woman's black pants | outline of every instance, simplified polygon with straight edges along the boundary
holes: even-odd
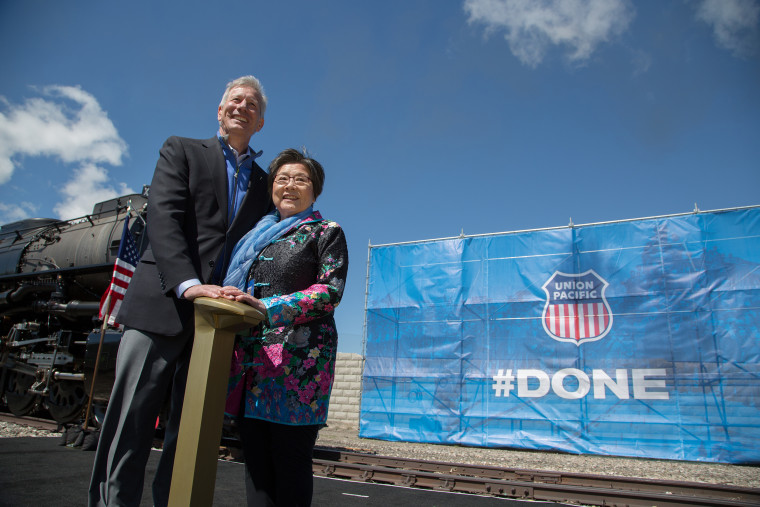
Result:
[[[311,505],[313,489],[312,454],[320,425],[293,426],[244,417],[240,420],[240,432],[246,468],[246,496],[249,507],[297,506],[304,507]]]

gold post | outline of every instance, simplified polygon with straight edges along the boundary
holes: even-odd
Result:
[[[256,326],[264,317],[261,313],[248,305],[223,299],[200,297],[195,300],[195,334],[181,418],[169,500],[169,507],[192,507],[211,506],[213,501],[219,446],[221,439],[224,408],[235,333]]]

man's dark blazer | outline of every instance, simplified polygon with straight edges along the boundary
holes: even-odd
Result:
[[[175,137],[170,137],[161,149],[149,193],[147,219],[149,244],[138,265],[117,317],[119,323],[144,331],[173,336],[194,325],[192,302],[178,299],[173,289],[182,282],[195,278],[210,284],[216,261],[227,243],[225,264],[235,244],[272,207],[267,188],[267,175],[254,161],[248,188],[232,224],[228,224],[228,180],[224,156],[218,137],[203,140]]]

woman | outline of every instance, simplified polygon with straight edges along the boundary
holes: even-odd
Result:
[[[324,171],[319,163],[295,150],[289,149],[279,154],[270,165],[268,185],[276,210],[263,218],[235,247],[223,291],[226,297],[247,303],[261,311],[266,317],[250,336],[241,338],[235,349],[226,412],[232,416],[239,416],[240,431],[247,472],[246,488],[249,505],[310,505],[313,490],[312,453],[319,427],[326,421],[337,350],[337,335],[333,313],[341,298],[348,267],[347,247],[344,234],[339,225],[323,218],[311,207],[321,192],[324,180]]]

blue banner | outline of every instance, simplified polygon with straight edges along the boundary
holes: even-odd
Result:
[[[359,436],[379,439],[715,462],[756,463],[760,461],[760,207],[639,220],[371,247],[367,302],[365,359]]]

